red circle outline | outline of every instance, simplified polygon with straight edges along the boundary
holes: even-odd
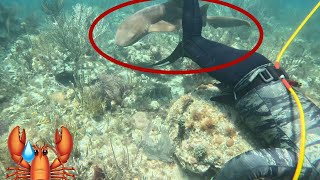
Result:
[[[263,39],[263,35],[264,35],[262,26],[259,22],[255,17],[245,10],[235,5],[219,0],[201,0],[207,2],[219,4],[233,9],[240,12],[248,17],[254,22],[257,27],[259,31],[259,38],[256,44],[253,49],[246,54],[234,60],[227,63],[216,66],[206,68],[202,68],[193,70],[162,70],[142,67],[123,62],[112,57],[102,51],[96,44],[93,38],[93,31],[98,22],[102,20],[106,16],[111,13],[124,7],[144,2],[152,1],[150,0],[131,0],[118,5],[111,8],[107,10],[98,16],[93,22],[89,29],[89,33],[88,34],[90,42],[93,48],[102,56],[108,60],[116,64],[130,69],[139,71],[143,72],[159,74],[193,74],[200,73],[209,72],[225,68],[234,65],[243,61],[247,58],[254,54],[259,48],[262,43]]]

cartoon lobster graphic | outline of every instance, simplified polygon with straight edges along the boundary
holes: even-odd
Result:
[[[24,159],[22,154],[26,144],[26,134],[24,128],[22,131],[20,136],[20,129],[17,125],[11,132],[8,138],[8,148],[10,152],[12,158],[18,166],[6,168],[9,171],[13,170],[14,172],[10,174],[7,174],[6,178],[14,177],[14,180],[22,179],[35,180],[54,180],[60,179],[67,180],[67,177],[71,177],[75,180],[75,175],[66,171],[67,170],[76,170],[72,167],[65,167],[64,165],[67,161],[69,157],[73,147],[73,142],[72,137],[69,131],[66,127],[62,126],[61,129],[61,135],[56,128],[55,137],[55,148],[54,148],[47,144],[45,144],[40,147],[37,145],[32,145],[34,152],[34,157],[30,164]],[[50,166],[49,164],[49,160],[47,156],[49,148],[58,156],[54,160]]]

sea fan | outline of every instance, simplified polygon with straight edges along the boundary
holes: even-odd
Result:
[[[101,98],[102,96],[105,100],[110,102],[113,101],[118,104],[121,104],[122,100],[123,100],[124,96],[128,90],[128,89],[124,80],[117,76],[108,74],[102,74],[98,79],[98,80],[95,85],[97,90],[100,92]]]

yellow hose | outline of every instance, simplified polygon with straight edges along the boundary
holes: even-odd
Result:
[[[290,44],[293,40],[303,27],[306,23],[311,17],[319,7],[320,5],[320,0],[318,3],[307,16],[295,31],[291,36],[284,46],[283,47],[278,55],[276,62],[277,63],[279,63],[282,56],[285,51]]]
[[[300,116],[300,125],[301,123],[300,130],[300,148],[298,161],[294,176],[293,175],[293,180],[298,180],[299,177],[303,166],[304,159],[305,147],[306,135],[304,114],[302,106],[299,99],[297,95],[293,89],[285,79],[282,79],[282,81],[286,87],[290,92],[294,98],[298,107]],[[277,57],[277,59],[275,63],[275,68],[278,69],[280,68],[280,60],[283,54],[287,48],[296,36],[311,17],[320,6],[320,0],[318,3],[307,16],[295,31],[283,47]]]
[[[294,180],[298,180],[299,177],[303,166],[305,150],[305,146],[306,136],[304,112],[302,106],[298,97],[294,90],[291,87],[289,90],[290,92],[293,96],[297,104],[299,110],[300,118],[300,125],[301,123],[300,130],[300,147],[298,163],[297,165],[293,179]]]

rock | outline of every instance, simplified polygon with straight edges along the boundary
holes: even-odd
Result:
[[[158,101],[151,101],[150,106],[152,110],[158,110],[160,107],[161,106]]]
[[[172,106],[169,110],[166,120],[166,124],[170,124],[169,136],[171,140],[175,141],[176,145],[175,155],[183,168],[192,172],[202,175],[210,168],[219,169],[229,160],[238,155],[253,148],[251,146],[243,137],[239,135],[239,132],[233,124],[235,116],[230,115],[232,110],[220,104],[216,103],[211,104],[204,100],[188,95],[184,95],[179,98]]]
[[[132,117],[132,121],[134,124],[134,126],[136,129],[143,130],[146,128],[147,128],[148,124],[149,124],[149,120],[147,116],[147,113],[145,112],[136,112]]]

